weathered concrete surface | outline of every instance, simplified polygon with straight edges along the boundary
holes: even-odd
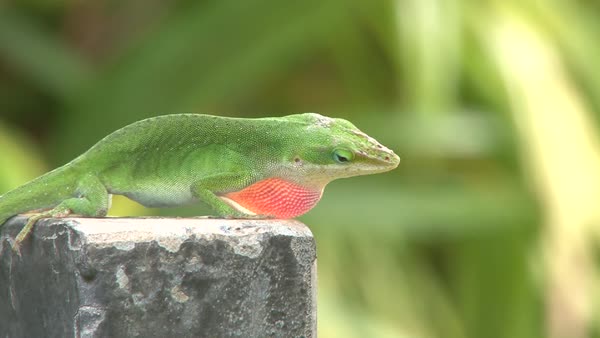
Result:
[[[127,218],[45,220],[38,222],[32,235],[23,245],[20,258],[12,252],[8,239],[14,237],[23,224],[25,218],[15,218],[4,227],[0,244],[0,337],[286,337],[316,337],[316,256],[314,239],[308,228],[298,221],[264,220],[246,220]]]

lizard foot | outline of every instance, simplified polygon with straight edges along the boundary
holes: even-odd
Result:
[[[30,217],[25,225],[18,234],[12,244],[12,249],[21,257],[20,248],[22,243],[29,235],[32,231],[35,224],[38,220],[45,218],[59,217],[60,218],[68,216],[72,212],[68,209],[64,208],[56,208],[49,211],[42,213],[36,214]]]

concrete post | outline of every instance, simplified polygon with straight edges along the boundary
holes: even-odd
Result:
[[[86,218],[52,219],[39,221],[32,235],[23,245],[20,257],[12,252],[8,238],[14,238],[27,219],[20,217],[11,220],[2,228],[0,247],[0,337],[280,337],[316,337],[316,259],[315,242],[309,229],[300,222],[291,220],[228,220],[206,219],[116,218],[91,219]]]

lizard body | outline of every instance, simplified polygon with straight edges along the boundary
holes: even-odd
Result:
[[[240,218],[255,217],[293,218],[310,210],[319,200],[326,184],[338,178],[382,172],[395,168],[399,162],[398,156],[345,120],[330,118],[312,113],[280,117],[251,119],[222,117],[197,114],[177,114],[160,116],[136,122],[114,132],[69,163],[0,196],[0,226],[9,218],[17,214],[34,210],[47,210],[32,216],[15,240],[16,247],[22,242],[38,219],[48,217],[62,217],[72,214],[94,217],[105,216],[110,206],[110,194],[122,194],[148,207],[161,207],[176,206],[201,201],[209,205],[219,216]]]

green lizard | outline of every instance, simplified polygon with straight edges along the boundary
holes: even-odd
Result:
[[[13,246],[17,250],[38,219],[53,217],[65,217],[71,214],[93,217],[105,216],[110,206],[111,194],[123,195],[147,207],[177,206],[197,201],[207,203],[220,217],[237,218],[293,218],[310,210],[319,200],[326,184],[334,179],[383,172],[397,167],[400,160],[398,156],[346,120],[331,118],[312,113],[273,118],[244,119],[195,114],[179,114],[159,116],[134,123],[112,133],[71,162],[0,196],[0,226],[13,216],[25,212],[36,211],[16,237]]]

